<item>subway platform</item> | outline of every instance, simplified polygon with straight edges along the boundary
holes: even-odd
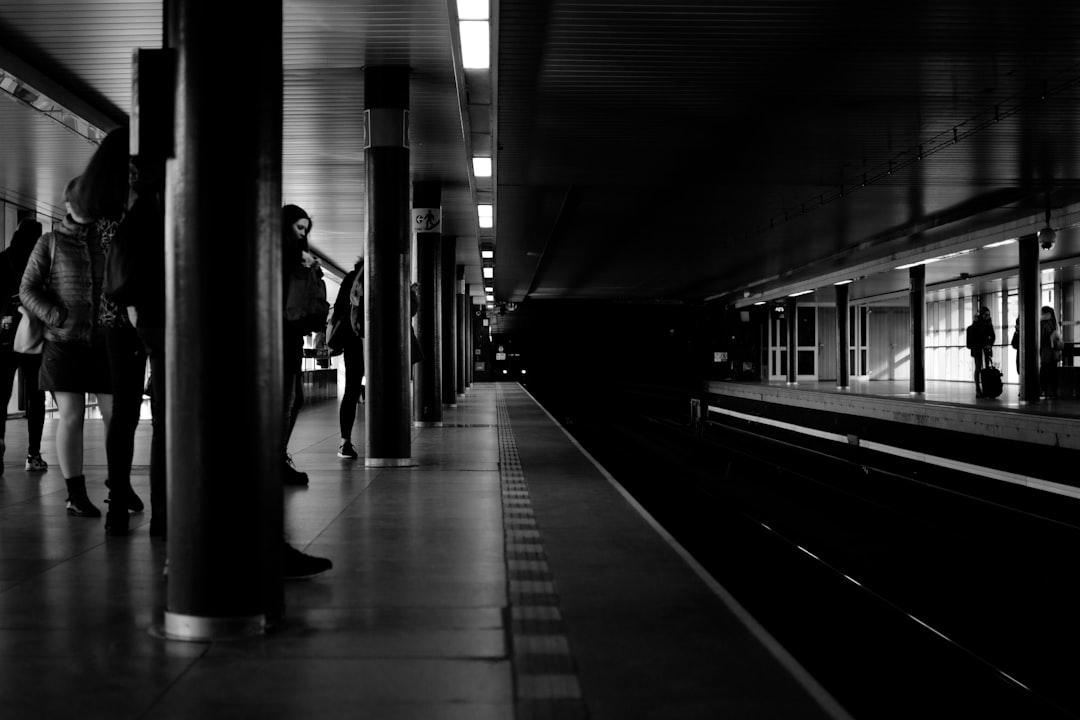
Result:
[[[847,713],[582,450],[521,386],[478,382],[445,411],[442,426],[413,429],[412,466],[387,469],[337,457],[337,401],[313,401],[303,411],[289,447],[297,466],[311,477],[309,488],[285,488],[286,537],[298,548],[333,559],[334,569],[316,578],[285,583],[287,611],[283,627],[265,635],[212,643],[163,639],[166,543],[148,537],[149,510],[133,516],[132,536],[106,539],[102,521],[66,516],[64,482],[55,463],[53,418],[46,421],[44,453],[51,466],[43,475],[24,472],[25,424],[20,418],[8,421],[5,473],[0,478],[0,717],[60,719],[320,718],[439,719],[605,718],[848,718]],[[104,509],[105,437],[99,420],[87,420],[86,469],[92,502]],[[149,420],[139,426],[133,485],[148,500]],[[362,452],[361,413],[353,436]]]

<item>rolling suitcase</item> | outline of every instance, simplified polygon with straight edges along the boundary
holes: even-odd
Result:
[[[1003,382],[1001,370],[994,364],[992,360],[987,359],[987,364],[980,372],[980,379],[982,387],[983,396],[991,399],[999,397],[1003,390]]]

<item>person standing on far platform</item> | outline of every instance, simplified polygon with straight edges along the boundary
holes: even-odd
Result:
[[[43,233],[43,225],[34,218],[26,218],[20,222],[7,249],[0,251],[0,295],[3,307],[0,311],[3,323],[0,333],[0,403],[3,407],[0,416],[0,474],[3,474],[3,458],[5,446],[7,412],[16,372],[21,368],[25,394],[28,440],[25,471],[45,471],[49,467],[41,455],[40,448],[45,416],[45,392],[38,387],[38,376],[41,365],[41,355],[37,353],[19,353],[14,350],[14,336],[19,322],[24,320],[19,311],[19,286],[29,256],[37,240]]]
[[[991,318],[989,307],[982,306],[978,315],[975,320],[967,329],[967,346],[974,360],[974,380],[976,388],[976,398],[984,397],[981,379],[981,371],[992,362],[992,349],[996,339],[996,335]]]
[[[1051,306],[1043,306],[1041,310],[1040,329],[1040,382],[1042,396],[1048,398],[1056,398],[1058,394],[1058,387],[1057,366],[1062,357],[1063,343],[1060,333],[1055,311]]]

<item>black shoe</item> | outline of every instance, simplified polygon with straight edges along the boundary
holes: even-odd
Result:
[[[110,496],[105,502],[110,503],[114,494],[122,494],[124,498],[124,504],[129,512],[142,512],[144,509],[144,504],[134,491],[130,486],[124,491],[111,491],[110,482],[107,478],[104,483],[106,487],[110,489]]]
[[[106,513],[105,526],[105,532],[107,536],[115,537],[126,536],[129,534],[129,516],[126,509],[117,510],[111,509]]]
[[[151,538],[166,538],[166,524],[164,519],[158,516],[152,515],[149,525],[149,534]]]
[[[332,561],[327,558],[323,558],[307,555],[285,542],[282,560],[282,579],[303,579],[313,577],[332,568]]]
[[[102,516],[100,510],[93,505],[87,496],[83,495],[69,495],[66,502],[67,513],[74,516],[98,518]]]
[[[286,456],[286,461],[283,476],[283,484],[287,486],[306,486],[310,483],[307,474],[297,470],[293,464],[291,456]]]
[[[85,479],[83,475],[65,479],[68,491],[68,497],[66,503],[67,513],[74,516],[100,518],[101,512],[90,501],[86,494]]]

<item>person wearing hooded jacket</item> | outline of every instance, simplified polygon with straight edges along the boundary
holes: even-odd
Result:
[[[32,218],[26,218],[20,222],[7,248],[0,252],[0,297],[4,301],[0,315],[3,319],[3,328],[0,332],[0,399],[5,410],[0,415],[0,475],[4,471],[3,458],[5,450],[7,411],[16,372],[21,369],[25,393],[26,415],[28,435],[27,454],[24,468],[28,471],[45,471],[49,467],[41,455],[41,444],[45,415],[45,392],[38,386],[38,375],[41,365],[41,355],[15,352],[13,342],[15,332],[22,316],[19,311],[19,285],[31,252],[37,240],[43,233],[42,223]]]

